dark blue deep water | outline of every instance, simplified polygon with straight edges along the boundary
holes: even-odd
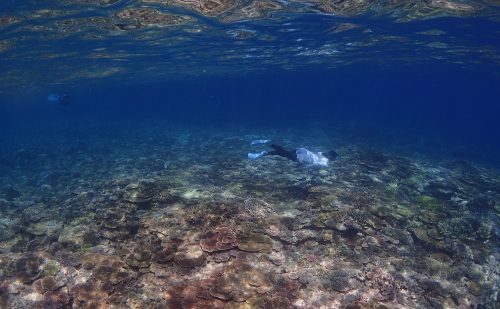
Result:
[[[2,135],[6,139],[2,146],[15,145],[18,136],[24,138],[39,134],[48,138],[51,132],[62,134],[90,125],[104,125],[119,121],[137,123],[153,121],[222,128],[239,127],[267,130],[294,128],[305,131],[320,127],[327,133],[346,134],[351,142],[365,141],[372,147],[395,148],[418,155],[429,155],[438,158],[473,160],[498,167],[500,155],[500,130],[498,124],[500,112],[500,80],[498,66],[464,68],[435,62],[422,65],[410,65],[400,68],[379,66],[371,64],[357,64],[330,70],[309,70],[290,72],[278,70],[255,74],[202,77],[180,80],[125,83],[112,81],[99,84],[57,85],[31,92],[9,93],[2,96],[1,116]],[[63,107],[47,102],[46,95],[56,91],[69,92],[72,104]]]
[[[417,1],[153,0],[6,1],[0,1],[0,308],[379,308],[500,308],[500,18],[498,1],[442,0]]]

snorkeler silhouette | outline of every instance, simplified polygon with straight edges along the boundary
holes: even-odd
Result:
[[[71,97],[66,93],[62,92],[63,93],[52,94],[48,95],[47,100],[52,103],[54,103],[60,106],[65,106],[69,105],[71,101]]]
[[[305,148],[298,148],[291,150],[287,150],[280,146],[275,144],[271,144],[270,147],[274,149],[271,151],[263,151],[256,153],[248,153],[248,159],[254,160],[264,156],[280,156],[288,159],[293,161],[305,164],[309,166],[328,166],[329,161],[332,161],[336,159],[338,155],[336,151],[330,151],[325,153],[321,152],[313,152]],[[262,144],[267,142],[267,140],[262,140]],[[251,144],[259,144],[254,142]]]

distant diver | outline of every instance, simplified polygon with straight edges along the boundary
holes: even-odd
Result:
[[[48,102],[56,104],[60,106],[66,106],[70,104],[71,100],[71,98],[67,93],[63,92],[62,93],[50,94],[47,98]]]
[[[302,147],[291,150],[287,150],[280,146],[275,144],[271,144],[270,147],[274,149],[271,151],[263,151],[255,153],[248,153],[248,159],[255,160],[264,156],[279,156],[297,162],[302,163],[309,166],[321,166],[325,167],[329,165],[329,161],[334,161],[338,156],[337,152],[333,150],[325,153],[321,152],[313,152],[307,149]],[[264,144],[252,142],[252,145],[259,144]]]

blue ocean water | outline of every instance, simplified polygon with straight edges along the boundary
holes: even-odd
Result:
[[[500,274],[498,270],[500,226],[500,15],[497,1],[281,1],[185,0],[118,1],[106,0],[58,1],[9,1],[0,1],[0,308],[499,308]],[[337,152],[324,166],[302,165],[295,152],[300,146],[316,153]],[[249,161],[248,152],[266,154]],[[282,146],[287,155],[275,153]],[[269,142],[251,144],[261,138]]]
[[[350,134],[351,141],[362,140],[382,147],[399,147],[422,155],[429,154],[444,158],[468,159],[498,166],[500,133],[498,126],[500,81],[496,67],[465,68],[437,63],[390,68],[368,64],[358,64],[331,70],[319,70],[288,72],[277,70],[248,76],[208,77],[169,81],[127,83],[123,85],[118,81],[110,81],[100,85],[58,85],[26,92],[4,94],[1,115],[2,130],[7,136],[5,146],[16,141],[11,139],[18,134],[27,137],[54,126],[59,133],[92,123],[105,123],[117,121],[167,121],[210,126],[278,129],[299,128],[306,131],[318,127],[339,133]],[[47,93],[66,91],[71,95],[71,105],[61,107],[47,102]]]

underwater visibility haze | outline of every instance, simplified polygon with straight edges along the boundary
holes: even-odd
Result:
[[[25,1],[1,0],[0,5],[0,308],[350,308],[382,309],[389,308],[500,308],[500,1],[490,0],[391,0],[83,0]]]

